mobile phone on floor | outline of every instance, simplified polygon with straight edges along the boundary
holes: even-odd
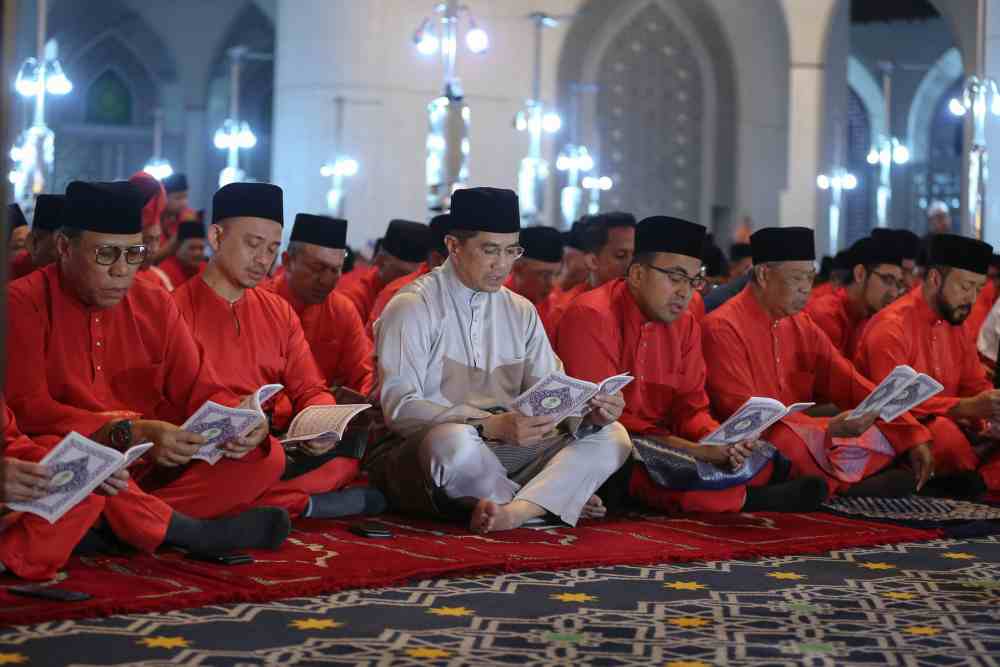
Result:
[[[393,535],[390,529],[383,524],[370,522],[351,525],[349,529],[352,533],[363,537],[374,538],[379,538],[383,539],[392,537]]]
[[[211,553],[189,552],[186,557],[189,559],[224,565],[230,565],[251,564],[255,562],[253,557],[249,554],[236,552],[222,553]]]
[[[7,591],[14,595],[64,602],[73,602],[89,600],[92,596],[86,593],[48,586],[36,585],[21,585],[7,587]]]

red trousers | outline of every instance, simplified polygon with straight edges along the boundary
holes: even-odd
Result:
[[[817,476],[825,480],[831,496],[840,493],[850,488],[851,484],[829,474],[819,466],[800,436],[785,423],[780,422],[769,429],[764,439],[773,444],[791,463],[790,480],[808,476]],[[867,461],[864,468],[862,479],[870,476],[888,467],[895,457],[877,452],[869,452]],[[825,427],[828,420],[816,419],[817,427]],[[829,444],[829,434],[825,437]]]
[[[644,465],[638,464],[634,466],[629,485],[629,496],[640,501],[646,506],[669,514],[690,513],[706,513],[739,512],[745,503],[747,486],[763,486],[770,480],[773,470],[773,463],[769,463],[747,483],[720,490],[678,490],[666,488],[659,485],[650,477]]]
[[[43,518],[27,513],[16,513],[6,517],[3,531],[0,535],[0,562],[18,576],[26,579],[43,580],[52,578],[67,561],[73,550],[87,532],[98,520],[102,514],[118,538],[144,552],[153,552],[164,540],[172,511],[166,503],[140,490],[134,482],[130,480],[128,489],[110,497],[91,494],[52,525]]]
[[[185,466],[178,475],[171,475],[170,469],[159,469],[141,479],[144,488],[179,512],[198,519],[209,519],[234,514],[241,508],[246,506],[279,481],[284,471],[285,459],[283,446],[274,438],[270,438],[240,459],[222,458],[214,466],[202,461],[194,461]],[[164,474],[172,476],[165,482]]]

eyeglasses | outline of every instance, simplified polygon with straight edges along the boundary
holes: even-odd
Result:
[[[882,281],[885,286],[893,288],[900,291],[905,290],[906,284],[904,280],[898,279],[893,275],[881,273],[873,270],[869,272],[875,276],[876,276]]]
[[[683,271],[676,269],[665,269],[649,264],[644,265],[667,276],[674,287],[680,287],[685,284],[689,285],[692,289],[700,291],[708,283],[703,275],[690,276]]]
[[[496,245],[490,245],[486,246],[481,246],[477,249],[485,256],[490,257],[499,257],[502,255],[507,259],[511,261],[515,261],[524,255],[525,249],[520,246],[512,246],[503,248]]]
[[[98,265],[107,266],[115,264],[124,253],[126,264],[133,265],[139,265],[143,263],[147,254],[147,249],[145,245],[139,245],[124,247],[113,245],[103,245],[95,248],[95,260]]]

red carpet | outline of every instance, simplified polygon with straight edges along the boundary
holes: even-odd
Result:
[[[255,552],[256,564],[223,566],[187,560],[179,552],[164,551],[153,556],[73,558],[58,586],[91,594],[90,601],[71,603],[46,601],[0,593],[0,624],[8,625],[113,614],[176,609],[229,602],[269,600],[326,593],[351,588],[391,586],[412,579],[480,573],[573,568],[620,564],[646,564],[670,561],[714,560],[824,552],[832,549],[932,539],[940,533],[843,518],[824,513],[801,514],[716,515],[680,518],[654,517],[587,522],[576,528],[524,529],[487,536],[472,535],[458,526],[385,516],[380,521],[393,527],[394,539],[363,539],[348,531],[349,521],[302,521],[279,552]],[[4,586],[22,583],[8,576],[0,578]]]

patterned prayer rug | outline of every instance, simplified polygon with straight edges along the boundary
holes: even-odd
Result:
[[[395,533],[391,539],[359,538],[348,530],[353,521],[301,521],[283,547],[275,552],[255,552],[255,564],[226,566],[190,560],[177,551],[163,551],[150,556],[74,558],[53,583],[60,587],[90,594],[93,598],[85,602],[63,603],[13,596],[5,587],[19,582],[9,575],[0,578],[0,625],[146,611],[163,611],[236,601],[264,601],[357,588],[394,585],[423,578],[490,572],[510,572],[737,558],[824,552],[831,549],[932,539],[941,533],[820,513],[798,514],[759,513],[671,517],[655,515],[586,522],[575,528],[522,529],[483,536],[472,534],[463,526],[385,516],[378,519]]]
[[[425,580],[393,588],[352,590],[321,596],[15,627],[0,630],[0,664],[59,666],[76,665],[250,667],[268,665],[579,665],[701,667],[712,665],[994,665],[1000,662],[1000,537],[969,540],[944,540],[835,551],[818,555],[638,566],[610,566]]]
[[[1000,505],[947,499],[912,496],[901,498],[860,497],[856,498],[836,496],[824,505],[827,510],[841,515],[862,519],[891,522],[895,524],[930,530],[940,530],[945,536],[957,538],[1000,534]]]

